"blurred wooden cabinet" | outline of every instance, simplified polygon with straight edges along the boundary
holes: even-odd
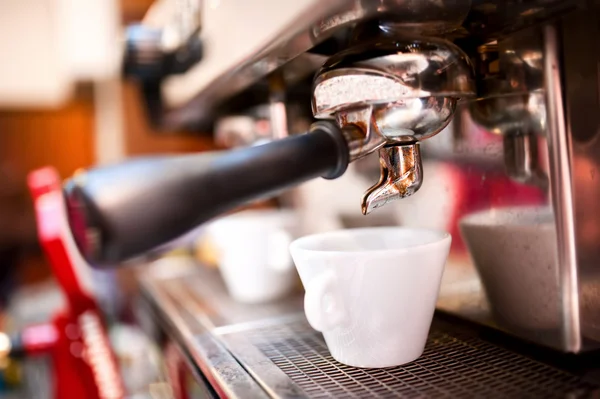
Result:
[[[8,170],[20,179],[31,169],[46,165],[54,165],[65,178],[77,169],[90,166],[94,163],[94,116],[95,118],[93,88],[89,86],[78,91],[76,97],[59,109],[51,110],[0,110],[0,170]],[[136,83],[129,81],[122,84],[124,144],[126,156],[154,153],[175,153],[206,150],[212,148],[212,142],[210,138],[184,134],[158,133],[148,124]],[[141,19],[154,0],[120,0],[123,25]]]
[[[77,91],[75,97],[58,109],[46,110],[0,110],[0,228],[0,249],[17,241],[28,244],[36,241],[33,214],[26,187],[27,172],[40,167],[51,165],[57,169],[62,177],[66,178],[78,169],[92,166],[96,161],[95,141],[96,112],[92,85],[83,85]],[[205,151],[214,148],[210,135],[200,136],[189,134],[177,134],[154,131],[147,121],[138,88],[135,82],[125,82],[121,85],[123,140],[125,156],[134,156],[152,153],[179,153]],[[154,0],[121,0],[123,24],[139,21]],[[39,270],[39,264],[44,262],[39,257],[29,261],[30,269]]]
[[[82,95],[60,109],[54,110],[0,111],[0,164],[20,178],[24,178],[26,173],[32,169],[48,165],[54,165],[64,177],[72,173],[78,168],[90,166],[93,162],[93,136],[94,114],[93,105],[90,96]]]
[[[148,9],[152,4],[156,0],[121,0],[120,3],[122,15],[122,19],[123,23],[128,23],[138,21],[142,18]]]
[[[93,136],[94,110],[90,95],[83,93],[59,109],[51,110],[0,110],[0,225],[2,229],[0,236],[0,248],[32,248],[36,242],[35,224],[32,206],[26,186],[26,174],[33,169],[49,165],[56,167],[62,176],[68,176],[79,168],[90,166],[93,162]],[[8,267],[16,267],[12,262],[19,261],[19,279],[23,282],[32,282],[44,279],[50,274],[41,255],[25,251],[20,259],[0,259],[0,263]]]

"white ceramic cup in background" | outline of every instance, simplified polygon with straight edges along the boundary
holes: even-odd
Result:
[[[524,206],[489,210],[471,214],[461,220],[460,229],[481,279],[496,320],[507,327],[529,330],[546,330],[558,328],[559,322],[559,299],[556,231],[552,210],[547,207]]]
[[[237,213],[214,221],[207,227],[207,235],[216,249],[219,262],[219,268],[229,293],[236,301],[246,303],[259,303],[271,301],[283,297],[293,289],[297,280],[297,275],[288,248],[293,239],[298,223],[296,215],[293,211],[275,210],[251,210]]]
[[[300,238],[292,243],[290,250],[305,289],[305,314],[311,326],[322,333],[332,357],[341,363],[356,367],[371,368],[389,367],[408,363],[418,358],[423,352],[432,320],[444,266],[450,249],[451,235],[442,231],[393,227],[377,227],[335,231]]]

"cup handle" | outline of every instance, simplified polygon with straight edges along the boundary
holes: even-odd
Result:
[[[329,270],[312,279],[305,291],[304,304],[305,313],[308,321],[312,328],[320,332],[325,332],[333,329],[343,323],[346,317],[346,313],[340,300],[336,293],[336,278],[333,271]]]

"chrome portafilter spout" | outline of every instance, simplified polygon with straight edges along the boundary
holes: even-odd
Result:
[[[413,37],[391,38],[387,37],[379,41],[361,44],[332,57],[318,72],[313,85],[312,107],[314,116],[321,119],[334,119],[345,134],[350,149],[350,162],[378,150],[380,163],[380,181],[367,190],[362,200],[362,214],[367,214],[391,201],[411,195],[421,187],[423,176],[419,142],[435,135],[447,126],[451,119],[460,98],[475,96],[473,69],[467,56],[451,42],[437,38],[417,38]]]
[[[403,198],[416,192],[420,187],[422,183],[422,165],[418,141],[416,143],[400,145],[388,145],[379,149],[379,157],[381,174],[379,182],[367,190],[362,199],[361,209],[363,214],[366,215],[375,209],[383,206],[388,202],[398,198]]]

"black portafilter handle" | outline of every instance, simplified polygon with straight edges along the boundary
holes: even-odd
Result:
[[[272,196],[287,188],[320,176],[329,179],[337,178],[345,172],[349,161],[349,152],[346,140],[338,127],[330,122],[320,121],[313,124],[309,132],[261,145],[236,150],[180,156],[145,157],[87,171],[74,177],[65,185],[70,227],[78,247],[84,257],[94,267],[105,268],[117,266],[120,262],[133,258],[179,237],[212,218],[252,201]]]

